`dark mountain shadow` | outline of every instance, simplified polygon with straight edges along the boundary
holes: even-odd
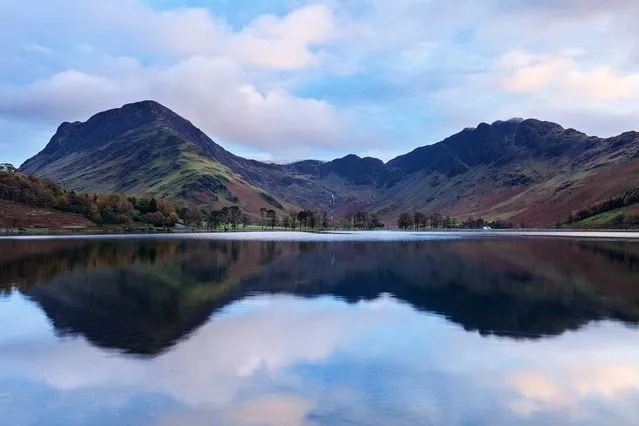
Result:
[[[0,242],[0,280],[5,292],[18,291],[38,304],[61,335],[82,335],[94,345],[142,356],[153,356],[163,352],[188,336],[214,314],[228,305],[254,294],[290,294],[302,297],[333,296],[351,303],[375,299],[382,294],[389,294],[421,311],[438,314],[470,331],[516,339],[535,339],[559,335],[569,330],[576,330],[591,322],[608,319],[632,325],[639,323],[639,260],[636,244],[619,242],[584,242],[544,239],[511,239],[394,243],[296,243],[142,239],[138,240],[73,240]]]

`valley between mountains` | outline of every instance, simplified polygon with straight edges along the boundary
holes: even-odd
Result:
[[[19,170],[24,173],[54,179],[68,189],[91,192],[117,192],[129,195],[149,195],[219,207],[238,205],[248,214],[258,217],[260,208],[275,209],[279,214],[300,209],[326,210],[335,196],[333,216],[336,220],[359,211],[376,212],[385,223],[394,223],[401,212],[419,211],[442,214],[457,218],[480,217],[489,220],[502,220],[527,226],[547,227],[566,220],[570,215],[615,197],[622,197],[639,189],[639,132],[629,132],[607,139],[591,136],[550,122],[515,119],[487,124],[464,130],[440,142],[422,147],[385,163],[378,159],[351,155],[328,162],[309,160],[286,164],[271,164],[243,158],[228,152],[186,119],[154,101],[143,101],[96,114],[85,122],[63,123],[43,151],[26,161]],[[620,214],[639,210],[633,200],[615,207]],[[424,144],[432,143],[425,134]]]

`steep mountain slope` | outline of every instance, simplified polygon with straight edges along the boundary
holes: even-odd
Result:
[[[223,205],[238,203],[250,212],[258,212],[267,198],[276,209],[282,210],[289,206],[285,202],[263,194],[262,190],[251,185],[236,172],[249,166],[251,162],[226,151],[193,125],[167,108],[153,101],[144,101],[97,114],[84,123],[63,123],[44,150],[23,164],[21,171],[52,178],[73,190],[104,192],[119,192],[138,195],[145,194],[184,200],[196,199],[201,202]]]
[[[21,166],[20,171],[52,178],[74,190],[156,195],[181,200],[194,200],[219,206],[237,203],[247,212],[257,214],[261,207],[273,207],[281,213],[301,208],[325,209],[336,190],[343,196],[341,205],[348,211],[369,206],[373,201],[374,184],[389,173],[382,161],[370,158],[362,159],[352,156],[326,163],[313,161],[287,165],[268,164],[242,158],[226,151],[188,121],[154,101],[143,101],[96,114],[84,123],[63,123],[44,150]]]
[[[456,217],[481,216],[493,219],[503,219],[539,226],[547,226],[567,217],[579,206],[586,206],[639,186],[639,133],[630,132],[608,139],[591,137],[572,129],[565,129],[557,124],[535,120],[513,120],[505,122],[499,121],[490,125],[482,123],[475,129],[467,129],[437,144],[424,147],[390,161],[386,166],[402,171],[404,175],[402,181],[386,189],[377,207],[383,215],[387,216],[398,210],[417,209],[442,212]]]
[[[418,210],[461,218],[474,217],[506,220],[531,226],[551,226],[576,211],[639,186],[639,133],[630,132],[608,139],[596,138],[550,122],[517,119],[480,124],[477,128],[467,129],[438,143],[422,147],[384,164],[381,160],[350,155],[328,162],[308,160],[285,165],[263,163],[234,155],[222,148],[189,122],[161,105],[150,100],[97,114],[85,123],[64,123],[44,150],[21,166],[22,171],[53,178],[73,189],[156,195],[220,205],[238,203],[247,211],[256,215],[263,206],[272,206],[280,212],[302,208],[327,209],[332,197],[336,197],[335,220],[361,210],[376,212],[388,223],[394,223],[400,212]]]

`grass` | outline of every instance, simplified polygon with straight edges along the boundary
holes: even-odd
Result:
[[[31,227],[29,228],[21,229],[20,232],[23,232],[31,234],[46,234],[50,232],[49,228],[41,228]]]
[[[613,221],[617,216],[622,215],[629,215],[629,206],[620,208],[601,213],[597,215],[589,217],[573,225],[578,227],[581,226],[587,227],[611,225]]]
[[[227,182],[232,179],[238,179],[230,170],[220,163],[216,161],[208,159],[189,149],[187,144],[180,152],[180,156],[178,162],[180,169],[174,171],[162,178],[158,181],[150,185],[147,192],[152,195],[160,195],[167,194],[174,195],[180,192],[186,183],[191,179],[195,179],[199,176],[204,175],[209,175],[214,177],[223,183]],[[170,164],[166,164],[166,160],[163,159],[154,161],[154,166],[163,166],[163,168],[168,168]]]

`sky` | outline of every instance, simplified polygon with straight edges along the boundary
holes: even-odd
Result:
[[[17,294],[6,301],[0,300],[0,334],[0,384],[3,390],[0,406],[7,424],[41,424],[44,419],[58,419],[67,425],[106,424],[154,424],[165,426],[218,424],[236,426],[314,426],[329,424],[390,425],[434,424],[446,426],[472,424],[525,425],[635,425],[639,383],[639,355],[636,344],[636,330],[606,321],[552,338],[526,341],[484,336],[468,331],[437,316],[424,314],[388,296],[354,304],[328,298],[304,300],[288,296],[256,296],[228,306],[172,349],[152,359],[138,358],[96,348],[80,336],[55,337],[48,319],[33,302]]]
[[[18,164],[42,150],[62,121],[85,121],[95,113],[145,99],[156,100],[193,122],[214,140],[236,154],[265,161],[282,162],[311,158],[327,160],[351,153],[387,160],[418,147],[436,142],[469,126],[517,117],[550,120],[601,137],[639,129],[639,1],[633,0],[336,0],[55,0],[0,0],[0,161]]]

